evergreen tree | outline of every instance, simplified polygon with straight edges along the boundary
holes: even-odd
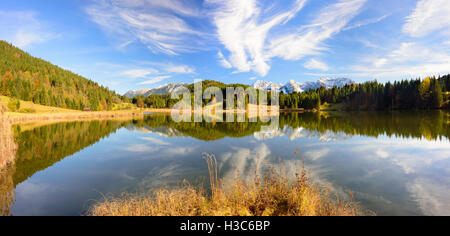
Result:
[[[432,90],[431,95],[432,108],[441,108],[443,101],[443,97],[442,88],[439,82],[437,81],[436,81]]]

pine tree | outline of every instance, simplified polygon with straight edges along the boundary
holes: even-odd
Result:
[[[441,108],[443,103],[443,97],[442,88],[439,82],[437,81],[436,81],[432,90],[431,96],[432,108]]]

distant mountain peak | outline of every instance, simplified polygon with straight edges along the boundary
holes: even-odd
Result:
[[[176,83],[168,83],[170,84],[165,84],[155,88],[151,89],[147,89],[131,90],[127,92],[127,93],[123,95],[129,98],[133,98],[137,96],[142,96],[146,97],[152,95],[166,95],[171,94],[174,90],[178,88],[179,87],[184,86],[187,84],[180,83],[174,84]]]
[[[253,88],[258,89],[260,89],[270,91],[274,90],[279,91],[279,89],[283,86],[280,84],[276,84],[272,82],[268,81],[257,80],[253,85]]]
[[[302,92],[311,90],[315,90],[319,88],[324,87],[327,89],[333,88],[334,86],[338,87],[342,87],[351,84],[355,84],[356,82],[350,79],[346,78],[320,78],[316,81],[302,82],[298,82],[294,80],[290,80],[289,82],[284,85],[275,83],[268,81],[258,80],[253,83],[252,88],[259,89],[269,91],[273,91],[282,92],[288,94],[295,92]],[[133,90],[129,91],[125,94],[128,98],[132,98],[138,96],[161,95],[165,95],[170,94],[179,87],[183,86],[187,86],[187,84],[181,83],[168,83],[152,89],[145,89]]]
[[[320,78],[316,81],[302,82],[298,82],[294,80],[290,80],[289,82],[284,85],[279,84],[275,84],[272,82],[259,80],[254,83],[253,87],[257,89],[263,89],[269,91],[273,89],[279,92],[284,92],[282,93],[289,94],[295,92],[302,92],[311,90],[315,90],[319,88],[324,87],[328,89],[335,87],[342,87],[351,84],[355,84],[356,82],[350,79],[346,78],[336,78],[332,79],[328,78]]]

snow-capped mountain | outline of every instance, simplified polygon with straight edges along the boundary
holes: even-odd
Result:
[[[325,78],[321,78],[317,81],[303,82],[297,82],[293,80],[289,81],[288,83],[284,85],[276,84],[271,82],[261,81],[256,81],[252,86],[257,89],[261,89],[269,91],[274,90],[288,94],[295,92],[302,92],[311,90],[315,90],[319,88],[323,87],[327,89],[333,88],[334,86],[338,87],[342,87],[351,84],[356,84],[353,80],[345,78],[339,78],[333,79]]]
[[[302,127],[297,128],[293,128],[289,126],[286,126],[282,128],[276,128],[276,129],[257,132],[253,135],[256,140],[268,140],[277,137],[283,136],[287,137],[292,141],[301,138],[312,138],[327,142],[341,140],[346,140],[351,138],[352,136],[346,134],[342,132],[337,132],[329,131],[319,132],[314,130],[310,130]]]
[[[304,83],[297,82],[293,80],[290,80],[289,82],[280,88],[280,91],[286,94],[289,94],[295,92],[302,92],[307,90],[308,89],[304,89]]]
[[[302,92],[311,90],[315,90],[319,88],[324,87],[328,89],[335,87],[333,86],[342,87],[349,84],[355,84],[355,81],[345,78],[340,78],[332,79],[326,78],[322,78],[316,81],[304,82],[297,82],[293,80],[284,85],[275,83],[268,81],[257,80],[252,86],[256,89],[260,89],[268,91],[273,91],[282,92],[288,94],[295,92]],[[129,91],[125,94],[128,98],[132,98],[136,96],[144,96],[146,97],[150,95],[165,95],[170,94],[179,87],[188,85],[182,83],[174,84],[176,83],[171,83],[152,89],[147,89],[133,90]]]
[[[125,94],[123,95],[129,98],[133,98],[137,96],[141,96],[145,95],[149,90],[150,92],[150,89],[142,89],[138,90],[131,90],[129,91]]]
[[[278,92],[283,85],[270,82],[259,80],[253,84],[253,87],[256,89],[260,89],[270,91],[274,90]]]
[[[176,89],[179,87],[186,86],[185,84],[181,83],[176,84],[174,83],[169,83],[171,84],[166,84],[156,88],[152,89],[147,89],[133,90],[129,91],[124,95],[128,97],[128,98],[132,98],[136,96],[144,96],[146,97],[150,95],[165,95],[170,94]]]
[[[316,87],[315,89],[322,87],[325,87],[326,89],[330,89],[336,86],[337,87],[344,87],[345,85],[356,84],[356,82],[350,79],[346,78],[337,78],[333,79],[327,78],[320,78],[316,83]]]

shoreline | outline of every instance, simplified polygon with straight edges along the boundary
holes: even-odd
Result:
[[[52,123],[76,121],[105,120],[141,118],[146,115],[153,114],[171,114],[173,109],[142,109],[140,110],[130,110],[108,111],[104,111],[88,112],[78,111],[47,113],[28,113],[6,112],[5,113],[8,117],[11,125],[16,125],[34,123],[38,122],[41,123]],[[303,109],[279,109],[278,113],[306,113],[335,112],[333,111],[342,112],[349,112],[347,111],[328,109],[313,110]],[[249,117],[259,116],[259,112],[257,110],[253,111],[245,110],[238,110],[223,110],[222,113],[225,114],[233,113],[238,114],[247,113]],[[270,108],[267,113],[270,117],[273,114]],[[197,111],[191,110],[191,114],[195,114]],[[445,111],[447,109],[436,109]]]
[[[51,113],[28,113],[6,112],[12,125],[16,125],[33,123],[37,122],[52,123],[63,122],[78,121],[101,120],[106,120],[128,118],[135,118],[142,117],[148,114],[154,113],[165,114],[171,114],[173,109],[144,109],[140,110],[132,110],[110,111],[104,111],[88,112],[78,111]],[[246,110],[224,110],[223,112],[224,114],[229,113],[250,113]],[[193,110],[189,111],[193,114],[196,112]],[[268,114],[271,113],[269,108]],[[285,111],[280,110],[281,113]]]
[[[104,120],[124,118],[130,118],[142,116],[145,114],[140,111],[115,111],[107,112],[103,111],[99,112],[83,112],[79,112],[57,113],[33,114],[28,114],[12,113],[8,114],[12,125],[24,124],[38,122],[54,122],[77,121],[100,120]]]

